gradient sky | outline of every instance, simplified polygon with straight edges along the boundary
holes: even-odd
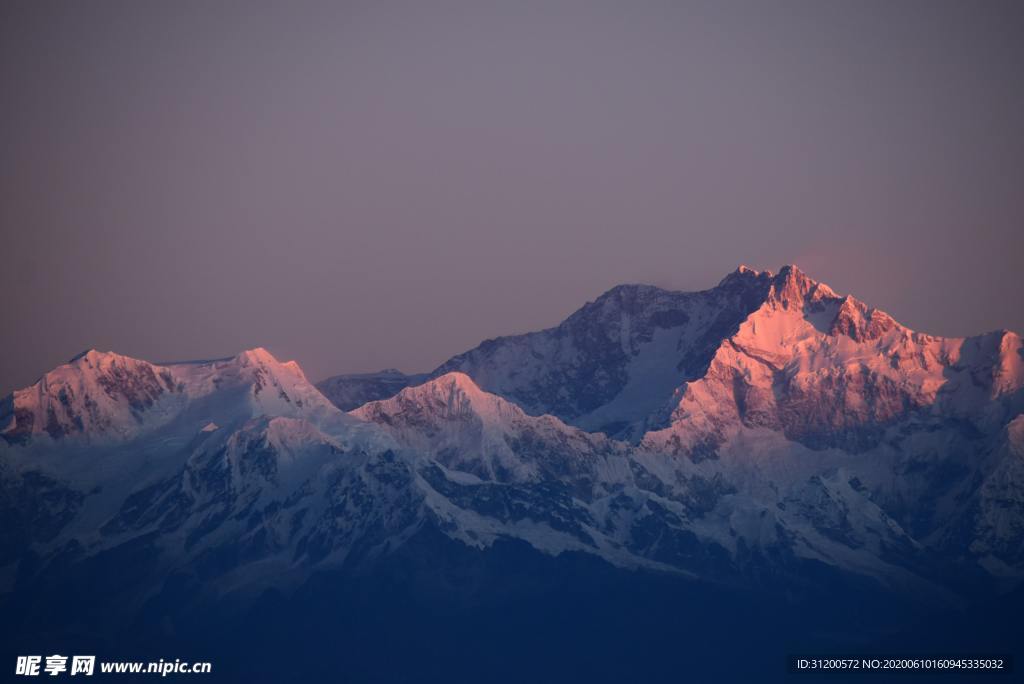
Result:
[[[0,7],[0,286],[4,295],[0,342],[0,393],[25,385],[87,346],[154,360],[222,357],[259,344],[301,363],[311,378],[392,366],[420,372],[488,337],[547,327],[618,282],[646,282],[684,290],[710,287],[740,262],[773,270],[788,262],[926,332],[958,336],[1004,327],[1024,331],[1020,270],[1024,249],[1024,7],[1020,1],[599,2],[433,2],[50,2],[5,0]]]

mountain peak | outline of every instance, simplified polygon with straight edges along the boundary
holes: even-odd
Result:
[[[827,285],[814,280],[808,276],[796,265],[789,264],[782,267],[772,279],[772,283],[768,296],[768,301],[784,309],[799,309],[808,304],[818,303],[824,300],[838,300],[839,296]]]
[[[279,362],[268,350],[263,347],[256,347],[251,349],[245,350],[236,355],[235,359],[241,363],[246,364],[278,364]]]
[[[400,392],[411,396],[418,393],[442,391],[452,393],[458,393],[464,395],[472,400],[476,400],[489,395],[480,388],[466,373],[459,371],[451,371],[418,386],[404,389]]]
[[[773,280],[772,288],[769,294],[769,299],[773,299],[787,309],[792,305],[802,304],[806,295],[808,294],[815,283],[795,265],[787,265],[782,267]]]
[[[66,436],[107,433],[126,437],[135,432],[143,422],[142,414],[178,391],[175,381],[167,370],[148,362],[114,353],[88,349],[42,376],[35,384],[16,391],[6,400],[15,419],[6,421],[0,430],[7,441],[26,441],[34,435],[45,433],[56,440]]]
[[[404,388],[390,399],[369,402],[351,412],[355,416],[368,420],[380,420],[381,416],[414,415],[435,415],[445,419],[460,419],[473,415],[485,421],[499,420],[504,416],[522,416],[521,409],[502,397],[483,391],[465,372],[451,371],[417,386]]]
[[[838,299],[838,295],[827,285],[814,280],[808,276],[796,264],[786,264],[776,274],[769,270],[755,270],[742,263],[738,268],[724,277],[719,283],[718,288],[738,288],[748,289],[754,286],[759,297],[763,296],[766,303],[785,309],[801,309],[806,303],[814,303],[824,300]]]
[[[233,361],[243,367],[251,366],[254,367],[263,367],[280,368],[304,381],[308,381],[303,370],[296,360],[281,361],[263,347],[257,347],[244,351],[233,357]]]
[[[851,295],[847,295],[841,299],[841,303],[829,330],[830,335],[844,335],[857,342],[864,342],[876,339],[899,325],[893,318],[883,311],[869,307],[865,304]]]

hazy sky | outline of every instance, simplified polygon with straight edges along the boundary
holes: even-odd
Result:
[[[423,371],[484,338],[547,327],[617,282],[647,282],[684,290],[710,287],[741,262],[767,269],[795,261],[809,274],[886,310],[911,327],[938,334],[964,335],[1002,327],[1024,330],[1021,275],[1024,239],[1024,3],[995,1],[617,2],[251,2],[5,2],[0,5],[0,282],[0,393],[26,384],[87,346],[155,360],[225,356],[258,344],[301,363],[311,377],[392,366]]]

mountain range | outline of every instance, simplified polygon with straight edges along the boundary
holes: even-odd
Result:
[[[839,604],[827,644],[848,646],[935,615],[952,615],[1019,594],[1024,572],[1024,346],[1019,335],[1004,330],[966,338],[942,338],[910,330],[885,313],[787,266],[775,273],[741,267],[709,290],[684,294],[641,284],[616,286],[548,330],[487,340],[427,373],[338,375],[313,386],[295,362],[280,362],[262,348],[225,359],[158,364],[90,349],[0,402],[0,598],[5,628],[21,635],[60,634],[71,641],[136,631],[183,639],[216,625],[250,629],[254,613],[306,620],[327,605],[375,610],[338,586],[393,597],[398,586],[430,615],[463,605],[460,622],[502,605],[493,622],[503,625],[513,607],[573,592],[558,583],[592,587],[594,602],[621,600],[614,617],[637,624],[634,583],[670,583],[658,596],[681,596],[681,611],[703,604],[692,592],[731,597],[705,606],[715,620],[771,595],[772,606]],[[365,660],[356,668],[363,678],[402,679],[410,674]],[[661,675],[669,673],[667,656],[648,654],[649,642],[630,651]],[[316,624],[348,634],[392,633],[337,623],[338,615],[322,615]],[[54,623],[58,602],[76,606],[80,621]],[[806,633],[791,630],[791,644],[820,643]],[[408,608],[387,604],[393,617]],[[857,605],[878,609],[873,619]]]

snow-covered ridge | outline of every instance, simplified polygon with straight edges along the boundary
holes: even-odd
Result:
[[[233,410],[239,415],[324,415],[338,412],[308,381],[295,361],[281,363],[263,348],[254,348],[227,359],[159,365],[113,353],[90,349],[46,374],[32,386],[17,391],[5,399],[0,416],[0,434],[9,441],[20,442],[44,436],[54,439],[124,440],[169,423],[192,406],[214,396],[219,397],[221,413]]]
[[[374,416],[391,415],[414,408],[424,411],[430,411],[445,419],[457,419],[472,415],[488,421],[500,421],[506,418],[515,419],[525,415],[521,409],[496,395],[483,392],[468,375],[458,372],[451,372],[418,386],[403,389],[394,398],[369,403],[351,412],[355,416],[370,420]]]
[[[587,455],[616,451],[616,445],[602,435],[592,435],[565,424],[553,416],[531,416],[508,400],[480,389],[470,377],[462,373],[452,372],[411,388],[404,389],[393,398],[369,403],[351,412],[354,417],[380,425],[412,453],[437,459],[445,467],[477,476],[486,480],[509,481],[531,481],[557,471],[565,475],[582,470],[591,471],[598,466]]]
[[[692,443],[714,438],[728,420],[791,427],[790,435],[805,435],[809,444],[848,441],[851,446],[861,438],[843,434],[832,439],[823,433],[875,421],[887,421],[911,411],[937,405],[939,411],[961,414],[979,407],[978,386],[988,398],[1018,391],[1022,385],[1020,337],[1008,332],[971,338],[940,338],[911,331],[883,312],[811,278],[791,264],[774,273],[741,266],[710,290],[685,294],[644,285],[621,285],[589,302],[554,329],[489,340],[441,365],[430,377],[453,371],[468,373],[481,388],[507,398],[532,415],[551,414],[574,426],[635,442],[689,418],[707,428],[691,438]],[[796,427],[790,414],[813,408],[809,425]],[[969,388],[957,378],[968,366],[976,388]]]
[[[404,389],[460,372],[473,379],[472,386],[503,398],[532,416],[551,415],[586,432],[603,432],[618,439],[685,449],[718,443],[741,425],[772,428],[812,447],[835,445],[857,450],[876,441],[877,428],[914,412],[929,411],[959,419],[982,420],[993,400],[1019,392],[1024,383],[1024,358],[1019,335],[1005,331],[971,338],[939,338],[910,331],[884,312],[836,292],[790,265],[774,273],[741,266],[710,290],[685,294],[645,285],[619,285],[578,310],[557,327],[529,334],[494,339],[450,360],[428,375],[407,375],[393,369],[367,374],[336,376],[313,388],[295,362],[280,363],[260,347],[227,359],[157,364],[90,349],[4,400],[0,408],[0,434],[14,442],[35,436],[127,439],[170,420],[199,399],[241,387],[247,415],[330,413],[329,401],[346,410],[395,395]],[[422,393],[406,394],[404,400],[432,401]]]
[[[743,428],[768,428],[813,448],[839,447],[856,453],[881,442],[889,425],[918,416],[963,421],[985,431],[1019,409],[1024,378],[1020,336],[1005,331],[969,338],[941,338],[917,333],[897,323],[892,317],[849,296],[840,297],[825,285],[813,281],[791,266],[774,276],[768,296],[716,350],[704,375],[679,387],[674,396],[670,424],[643,437],[647,448],[684,451],[713,449]]]

